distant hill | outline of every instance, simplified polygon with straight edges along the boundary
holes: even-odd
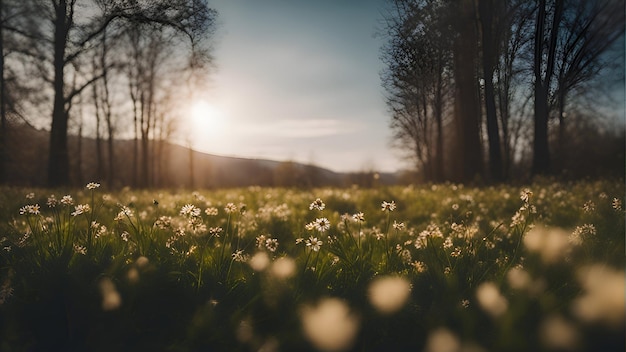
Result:
[[[367,172],[339,173],[321,167],[294,162],[221,156],[194,151],[180,145],[164,142],[160,144],[156,142],[150,144],[149,186],[161,187],[212,188],[259,186],[312,187],[325,186],[348,186],[354,184],[362,186],[371,186],[377,184],[394,184],[398,178],[398,174]],[[9,158],[7,168],[7,180],[9,184],[28,186],[45,186],[46,182],[49,136],[48,131],[38,130],[26,125],[14,125],[9,129],[8,144]],[[107,160],[106,141],[102,141],[103,168],[98,168],[96,139],[70,136],[68,140],[70,156],[72,182],[78,186],[91,181],[106,181]],[[114,165],[113,186],[141,185],[141,176],[137,181],[134,176],[135,172],[141,173],[141,166],[134,163],[134,140],[115,140],[114,145]]]

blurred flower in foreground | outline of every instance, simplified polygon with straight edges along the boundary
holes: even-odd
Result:
[[[295,274],[296,268],[296,263],[292,258],[288,257],[283,257],[276,259],[273,263],[271,267],[271,272],[273,276],[279,279],[287,279],[291,277]]]
[[[544,345],[552,350],[567,351],[577,350],[575,349],[579,344],[578,337],[578,333],[574,325],[562,317],[554,315],[549,317],[544,320],[540,327],[540,336]]]
[[[433,331],[429,334],[425,349],[426,352],[457,352],[461,350],[461,345],[459,340],[457,336],[456,336],[446,328],[440,328]]]
[[[255,254],[248,262],[252,269],[257,272],[262,271],[266,269],[270,262],[270,258],[266,252],[260,251]]]
[[[498,288],[495,283],[489,282],[485,282],[480,285],[477,289],[476,294],[477,299],[481,307],[489,314],[494,317],[499,317],[507,311],[508,307],[508,302],[506,298],[502,296]]]
[[[317,349],[325,351],[340,351],[349,349],[352,345],[359,327],[359,319],[355,314],[350,312],[348,305],[344,302],[335,298],[326,298],[321,301],[315,306],[305,306],[301,311],[301,316],[302,326],[305,335],[309,340]]]
[[[582,286],[584,291],[584,295],[573,302],[572,309],[575,315],[582,320],[590,323],[595,322],[600,322],[616,328],[623,328],[625,319],[624,313],[626,308],[625,302],[626,292],[626,281],[624,271],[617,270],[600,264],[596,264],[578,269],[577,277]]]
[[[543,262],[547,264],[554,263],[565,255],[570,245],[569,234],[562,229],[537,226],[530,231],[524,236],[523,241],[524,244],[529,251],[539,253]]]
[[[388,276],[375,279],[371,282],[368,291],[369,302],[382,314],[390,314],[398,311],[404,306],[409,297],[411,289],[410,284],[407,280],[401,277],[393,276]]]
[[[116,288],[113,282],[110,278],[106,277],[100,281],[99,286],[101,294],[103,299],[102,304],[102,310],[106,311],[118,309],[121,304],[121,297]]]

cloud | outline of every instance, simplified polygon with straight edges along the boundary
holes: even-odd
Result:
[[[261,135],[268,138],[316,138],[351,133],[358,129],[358,126],[347,121],[335,119],[284,119],[286,120],[267,121],[262,124],[254,125],[247,125],[245,133],[249,135]]]

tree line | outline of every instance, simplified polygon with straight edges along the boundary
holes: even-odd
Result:
[[[611,124],[598,117],[609,103],[610,89],[623,88],[624,71],[624,0],[389,0],[383,28],[386,39],[381,55],[385,66],[381,76],[391,117],[390,126],[394,134],[394,141],[413,161],[423,179],[430,181],[450,180],[460,182],[483,180],[498,182],[509,180],[522,173],[529,176],[563,174],[581,157],[592,157],[589,147],[574,143],[592,134],[598,139],[613,137],[617,142],[596,154],[622,150],[621,157],[607,161],[624,165],[623,132],[601,131]]]
[[[132,139],[132,177],[134,186],[158,185],[164,161],[159,150],[176,129],[180,107],[194,91],[203,88],[197,77],[204,77],[211,66],[211,41],[216,24],[217,12],[204,0],[0,0],[0,181],[6,180],[8,162],[14,149],[27,147],[27,142],[19,146],[7,144],[12,125],[25,124],[49,129],[47,186],[66,186],[80,179],[81,161],[81,143],[84,132],[94,137],[96,166],[103,182],[114,183],[116,171],[114,142],[116,138]],[[68,137],[69,133],[78,135],[78,151],[74,156],[69,154]],[[72,165],[77,163],[76,172],[72,172]]]

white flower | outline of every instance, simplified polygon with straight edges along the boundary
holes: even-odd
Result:
[[[91,182],[86,185],[86,187],[87,189],[92,190],[100,187],[100,184],[98,183]]]
[[[234,212],[238,211],[238,207],[233,203],[227,203],[224,209],[227,214],[235,213]]]
[[[324,232],[330,229],[330,223],[328,219],[326,218],[317,218],[315,221],[315,228],[320,232]]]
[[[63,196],[60,202],[64,205],[70,206],[74,204],[73,198],[69,195],[64,195],[66,196]]]
[[[532,197],[534,193],[527,188],[525,189],[523,189],[520,193],[520,198],[523,202],[528,203]]]
[[[265,242],[265,247],[271,252],[275,252],[277,249],[279,244],[277,239],[272,238],[268,238]]]
[[[405,224],[402,222],[399,223],[394,220],[393,227],[395,229],[398,231],[404,230],[405,228]]]
[[[37,204],[33,205],[27,205],[21,208],[20,208],[19,212],[22,216],[23,215],[29,214],[36,215],[40,214],[40,206]]]
[[[201,210],[201,209],[191,204],[187,204],[182,207],[180,211],[180,215],[186,216],[189,217],[196,217],[200,216]]]
[[[311,237],[305,241],[306,246],[311,248],[314,251],[319,251],[323,243],[322,241],[317,239],[317,237]]]
[[[71,213],[72,216],[76,216],[87,213],[90,211],[90,207],[89,204],[80,204],[76,206],[75,207],[75,211]]]
[[[315,209],[316,210],[323,211],[321,210],[325,209],[325,205],[323,201],[319,198],[318,197],[315,201],[310,204],[309,209],[311,210]]]
[[[361,223],[365,221],[364,214],[362,212],[358,212],[358,213],[352,215],[353,220],[357,222]]]
[[[381,205],[382,211],[386,211],[390,212],[395,210],[396,208],[396,206],[395,201],[387,202],[388,201],[383,201]]]

